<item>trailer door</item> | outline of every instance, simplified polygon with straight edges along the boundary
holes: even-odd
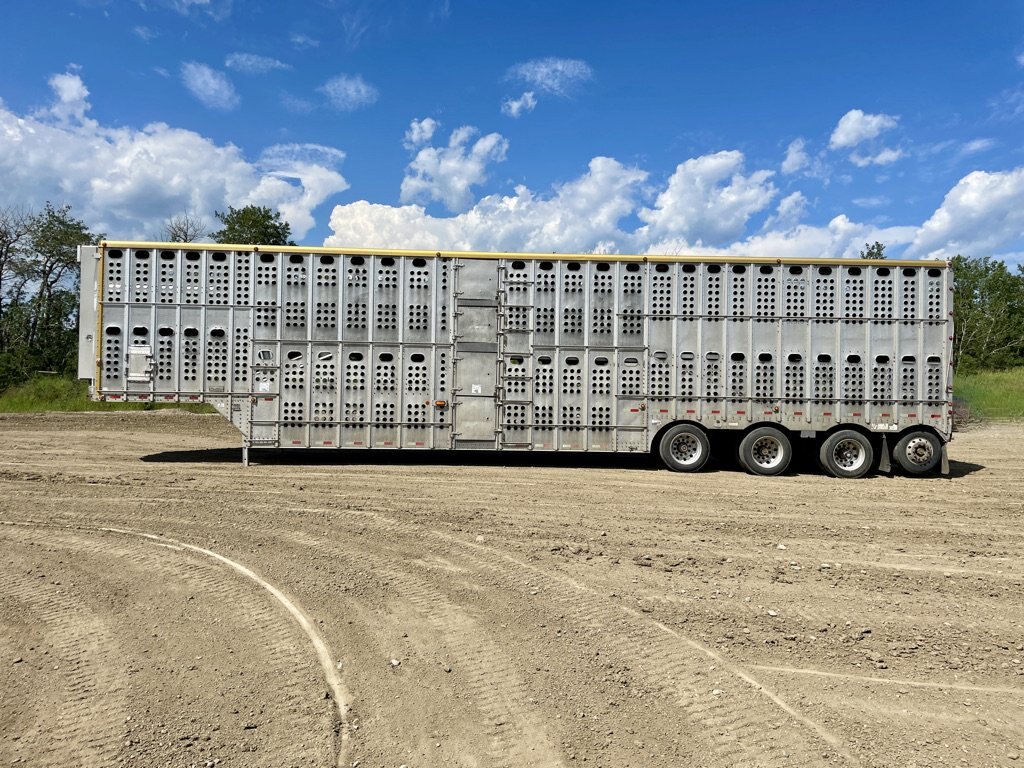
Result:
[[[495,387],[498,355],[498,339],[496,261],[464,260],[456,265],[456,277],[453,408],[454,432],[454,449],[492,448],[496,447],[497,404]]]

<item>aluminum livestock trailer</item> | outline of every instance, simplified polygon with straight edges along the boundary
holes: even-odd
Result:
[[[935,261],[440,252],[207,244],[107,242],[81,249],[80,376],[91,380],[91,396],[99,401],[209,402],[242,432],[245,462],[250,448],[477,449],[512,451],[656,452],[673,471],[699,471],[714,450],[738,444],[739,462],[752,473],[771,476],[785,471],[798,440],[814,440],[824,469],[837,477],[859,477],[893,459],[908,474],[925,474],[944,464],[951,431],[952,276],[948,263]]]

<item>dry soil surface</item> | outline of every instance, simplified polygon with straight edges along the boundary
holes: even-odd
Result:
[[[960,433],[951,447],[951,478],[836,480],[804,468],[780,478],[751,477],[726,464],[692,477],[661,470],[649,457],[287,452],[256,454],[258,465],[241,467],[238,434],[217,416],[161,413],[0,416],[0,763],[39,766],[652,766],[1024,766],[1024,425],[988,425]]]

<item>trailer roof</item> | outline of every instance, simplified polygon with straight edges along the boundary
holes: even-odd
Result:
[[[761,256],[677,255],[661,254],[592,254],[420,250],[402,249],[340,248],[299,246],[268,246],[249,244],[158,242],[105,240],[100,243],[101,248],[200,250],[346,255],[409,257],[435,257],[489,259],[554,260],[563,261],[686,262],[748,264],[832,265],[854,263],[860,265],[946,268],[950,263],[940,260],[854,259],[841,257],[797,258]]]

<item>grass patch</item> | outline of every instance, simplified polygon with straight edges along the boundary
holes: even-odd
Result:
[[[1024,367],[998,371],[985,371],[969,374],[957,374],[954,383],[954,393],[957,398],[967,402],[971,418],[1006,419],[1024,419]]]
[[[171,403],[166,404],[95,402],[88,398],[88,385],[86,381],[57,376],[39,376],[21,385],[12,386],[0,394],[0,413],[76,412],[81,411],[144,411],[168,408],[175,408],[197,413],[215,413],[212,406],[205,404],[193,404]]]

